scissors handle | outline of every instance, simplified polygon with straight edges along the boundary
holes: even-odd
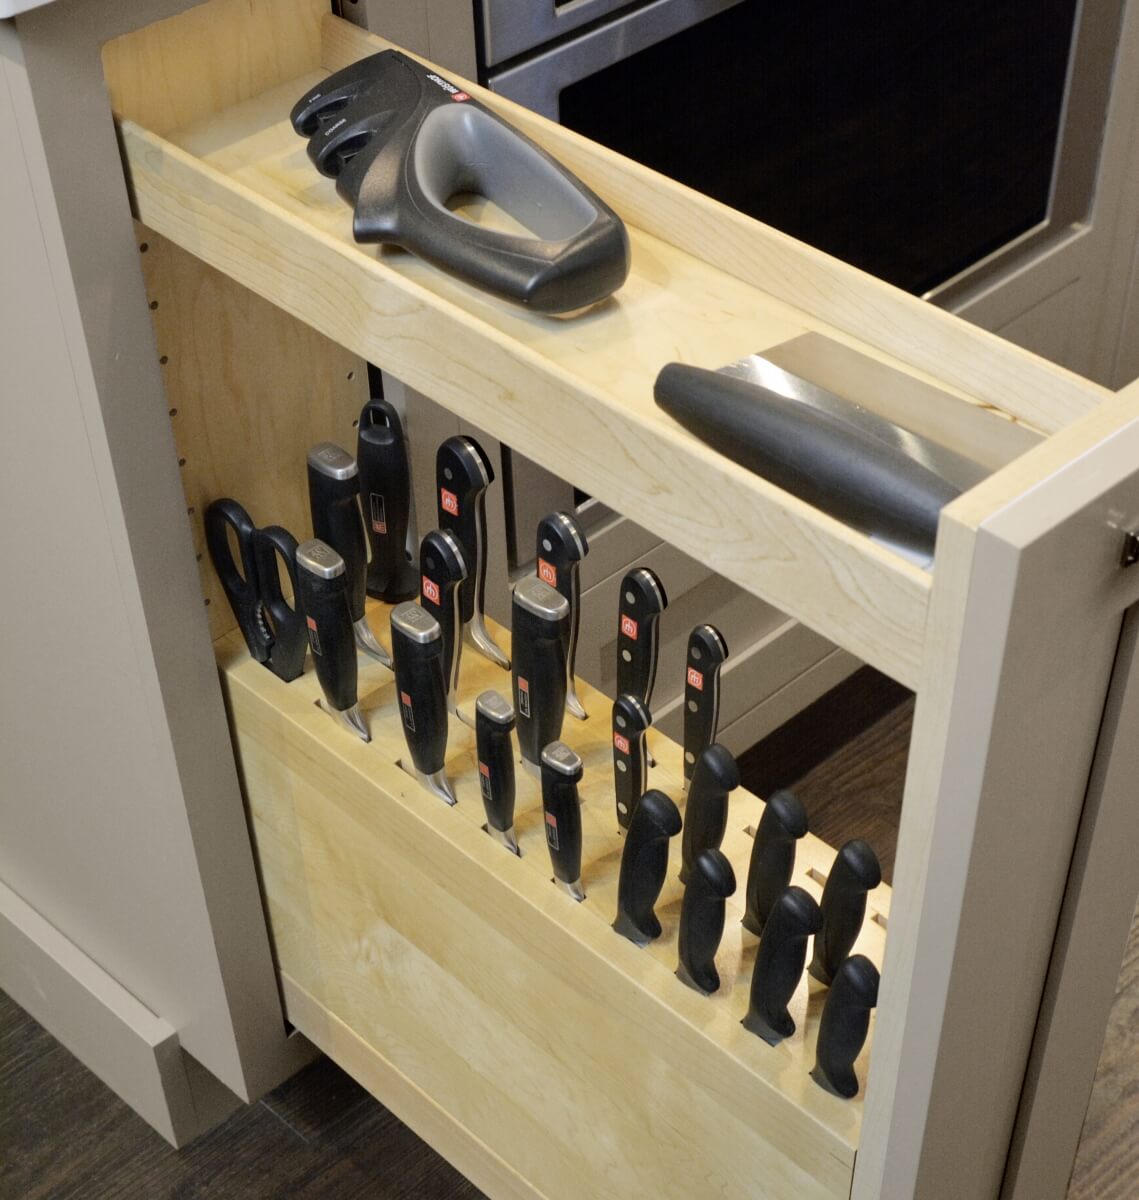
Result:
[[[272,643],[266,665],[283,680],[287,682],[302,675],[308,641],[304,617],[297,606],[297,542],[294,536],[282,527],[274,525],[254,530],[252,542],[261,602],[270,624]],[[283,592],[277,558],[283,560],[289,577],[293,603],[289,603]]]
[[[263,616],[257,566],[253,546],[254,524],[245,509],[232,498],[222,498],[211,502],[205,513],[206,541],[211,560],[221,582],[252,657],[259,663],[267,663],[273,642]],[[240,570],[234,559],[228,534],[229,527],[236,535],[241,561]]]

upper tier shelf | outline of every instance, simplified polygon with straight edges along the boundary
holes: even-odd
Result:
[[[281,33],[276,21],[255,27],[271,43],[253,66],[221,47],[213,56],[186,42],[217,35],[218,22],[164,32],[165,21],[108,46],[105,61],[125,146],[138,216],[147,225],[354,352],[368,359],[910,687],[919,675],[932,577],[856,532],[713,453],[655,409],[651,386],[662,364],[673,360],[713,367],[814,331],[929,384],[1050,433],[1090,410],[1106,392],[484,91],[462,84],[564,162],[611,203],[629,225],[634,267],[626,285],[606,303],[573,319],[544,318],[485,296],[404,253],[354,244],[350,209],[311,165],[287,118],[292,105],[320,76],[388,45],[345,22],[319,14],[312,0],[211,1],[242,22],[257,8],[292,4],[299,17]],[[205,82],[192,71],[213,61],[219,79]]]

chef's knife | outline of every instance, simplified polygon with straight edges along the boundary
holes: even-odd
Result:
[[[407,550],[411,487],[408,455],[402,422],[398,410],[384,397],[371,397],[362,410],[358,425],[357,458],[364,523],[370,550],[366,579],[367,594],[388,603],[396,603],[413,598],[417,591],[417,572]]]
[[[642,796],[632,817],[621,859],[618,888],[618,912],[613,928],[640,947],[659,937],[663,929],[653,909],[667,875],[669,840],[681,831],[681,816],[675,804],[663,791],[651,789]]]
[[[772,908],[760,941],[751,981],[748,1011],[741,1024],[773,1046],[795,1033],[795,1023],[787,1008],[802,976],[806,955],[806,941],[821,925],[821,913],[815,900],[802,888],[793,885],[780,893]]]
[[[820,906],[823,918],[822,928],[814,941],[814,954],[808,971],[819,982],[829,985],[855,943],[864,920],[867,892],[879,886],[882,876],[878,858],[869,844],[858,838],[845,843],[838,851],[825,885]]]
[[[461,610],[462,626],[475,648],[499,666],[509,670],[510,661],[493,640],[486,627],[484,614],[487,561],[487,529],[485,499],[487,489],[494,479],[491,463],[480,445],[469,436],[457,435],[444,441],[438,448],[436,459],[436,484],[439,528],[450,531],[458,540],[468,565],[468,575],[461,588]]]
[[[679,931],[679,964],[676,974],[686,985],[706,994],[714,993],[721,985],[715,964],[715,957],[722,936],[725,920],[725,902],[736,890],[736,880],[729,860],[717,847],[701,850],[693,862],[682,902]]]
[[[753,843],[745,892],[746,906],[742,924],[750,933],[761,935],[774,903],[790,882],[796,855],[796,842],[808,832],[807,814],[802,804],[791,791],[782,790],[774,793],[766,803]]]
[[[298,602],[304,614],[315,668],[328,709],[337,715],[351,731],[366,741],[370,741],[370,732],[358,704],[357,686],[358,678],[356,653],[349,602],[347,574],[343,558],[322,540],[313,539],[300,544],[296,551]]]
[[[443,639],[439,622],[415,602],[404,602],[391,611],[391,628],[395,681],[404,733],[416,775],[424,787],[452,806],[456,799],[445,772],[445,758],[448,735],[448,723],[443,666]]]
[[[481,692],[476,701],[476,745],[479,780],[489,834],[518,856],[520,852],[514,829],[515,785],[514,756],[511,735],[515,725],[514,711],[508,701],[496,690]]]
[[[684,834],[682,842],[682,864],[679,876],[682,883],[687,883],[694,861],[703,850],[720,847],[727,827],[729,793],[739,786],[740,779],[738,767],[734,758],[725,746],[715,743],[703,749],[697,760],[689,789],[684,818]]]
[[[620,830],[627,830],[645,791],[647,768],[645,737],[652,720],[648,707],[636,696],[623,694],[617,697],[612,710],[612,748],[614,768],[617,822]]]
[[[314,537],[331,546],[344,559],[348,588],[348,596],[355,640],[358,647],[390,668],[391,657],[375,638],[365,615],[366,581],[366,543],[359,505],[360,482],[356,462],[349,453],[333,443],[325,442],[311,448],[307,457],[309,496]]]
[[[582,841],[582,824],[577,786],[583,775],[582,761],[575,751],[559,740],[546,745],[541,752],[541,775],[545,832],[555,878],[561,887],[577,901],[585,900],[581,877]]]
[[[560,737],[565,706],[566,684],[565,649],[568,637],[569,607],[564,597],[535,576],[522,578],[514,587],[512,605],[512,634],[513,654],[512,679],[518,738],[523,765],[536,774],[543,748]]]
[[[457,539],[447,530],[432,530],[423,538],[420,549],[420,604],[440,625],[443,646],[442,661],[448,709],[458,715],[457,700],[462,647],[460,607],[460,588],[469,575],[464,553]]]
[[[711,624],[700,624],[691,631],[687,646],[684,696],[683,757],[684,790],[688,789],[696,762],[704,749],[715,741],[718,728],[720,703],[720,672],[728,653],[727,644],[722,634]]]
[[[880,979],[878,970],[870,960],[861,955],[855,955],[845,960],[837,970],[821,1015],[816,1048],[816,1065],[809,1074],[824,1089],[842,1098],[851,1099],[859,1090],[854,1065],[863,1047],[869,1028],[870,1011],[877,1003]]]
[[[584,532],[573,517],[563,512],[555,512],[543,518],[538,524],[536,563],[538,577],[555,589],[566,599],[570,607],[570,625],[567,655],[567,708],[571,715],[580,720],[586,720],[588,715],[576,692],[575,679],[575,662],[580,623],[580,564],[588,552],[588,543]]]

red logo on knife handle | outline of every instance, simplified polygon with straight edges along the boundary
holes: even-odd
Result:
[[[444,488],[440,488],[440,500],[441,508],[446,512],[456,516],[459,516],[459,506],[458,499],[456,494]]]
[[[538,562],[538,575],[541,580],[552,587],[557,587],[557,570],[554,565],[539,557]]]
[[[703,674],[690,666],[687,669],[687,683],[698,690],[703,690],[704,679]]]
[[[628,637],[632,640],[637,640],[638,636],[638,622],[631,617],[625,614],[621,614],[620,623],[620,633]]]
[[[434,605],[439,606],[441,602],[440,586],[426,576],[422,576],[421,587],[423,597]]]
[[[629,754],[630,750],[630,742],[622,735],[615,732],[613,735],[613,742],[614,746],[620,753]]]

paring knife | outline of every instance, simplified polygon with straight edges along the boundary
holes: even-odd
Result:
[[[570,626],[567,656],[567,708],[571,715],[580,720],[586,720],[588,715],[575,690],[575,662],[580,623],[580,564],[588,552],[588,543],[584,532],[573,517],[563,512],[556,512],[545,517],[538,523],[536,563],[538,577],[561,593],[570,605]]]
[[[440,625],[443,647],[442,656],[447,708],[458,716],[457,697],[462,647],[460,605],[460,588],[469,575],[463,550],[453,535],[445,530],[432,530],[423,538],[420,549],[420,604]],[[471,724],[464,716],[465,723]]]
[[[340,718],[349,729],[365,741],[370,741],[370,731],[359,708],[357,690],[358,676],[356,652],[349,601],[349,586],[344,560],[336,551],[319,539],[312,539],[298,546],[296,554],[297,568],[298,602],[304,614],[315,667],[327,707]]]
[[[746,906],[742,924],[750,933],[761,935],[776,900],[790,882],[796,855],[796,842],[808,832],[807,814],[802,804],[791,791],[782,790],[774,793],[766,803],[753,843],[745,892]]]
[[[514,829],[515,787],[514,756],[511,735],[515,725],[514,711],[508,701],[496,690],[481,692],[476,701],[476,745],[480,787],[487,819],[487,832],[518,856],[520,852]]]
[[[617,697],[612,710],[612,750],[614,766],[616,809],[619,830],[627,830],[644,793],[647,774],[647,751],[645,743],[646,732],[652,721],[651,715],[646,705],[637,696],[622,694]]]
[[[836,973],[821,1015],[816,1048],[816,1064],[809,1074],[824,1089],[842,1098],[852,1098],[859,1090],[857,1077],[853,1068],[865,1042],[869,1026],[870,1010],[877,1005],[880,978],[878,970],[870,960],[860,954],[845,960]]]
[[[788,1005],[801,979],[806,957],[806,939],[821,927],[821,913],[815,900],[802,888],[793,885],[781,892],[772,908],[759,945],[751,982],[748,1011],[741,1023],[773,1046],[795,1032],[795,1023],[788,1010]]]
[[[700,853],[707,849],[719,849],[726,831],[728,816],[728,796],[740,783],[739,771],[735,759],[724,746],[714,743],[702,751],[695,765],[686,803],[682,847],[682,864],[679,876],[682,883],[687,883],[693,864]]]
[[[518,581],[514,588],[512,604],[512,632],[513,654],[512,679],[518,738],[523,766],[537,774],[543,748],[560,738],[565,706],[566,684],[566,648],[569,625],[569,607],[565,598],[534,575]]]
[[[456,799],[445,772],[445,758],[448,736],[448,722],[443,667],[443,639],[439,622],[415,602],[404,602],[391,611],[391,627],[395,680],[404,733],[416,775],[423,786],[450,805],[455,805]]]
[[[688,789],[696,762],[704,749],[715,741],[718,728],[720,704],[720,672],[728,653],[727,644],[722,634],[711,624],[700,624],[691,631],[687,646],[684,696],[683,759],[684,790]]]
[[[438,449],[436,459],[436,479],[439,528],[451,532],[459,541],[468,565],[468,575],[461,588],[461,609],[462,627],[474,647],[493,662],[505,669],[511,668],[509,659],[493,640],[486,627],[484,611],[487,562],[487,534],[485,494],[494,477],[489,458],[474,438],[459,435],[446,439]]]
[[[814,955],[808,971],[819,982],[829,985],[851,950],[861,929],[865,913],[867,893],[880,885],[882,875],[878,858],[868,843],[858,838],[844,844],[838,851],[825,885],[820,906],[823,918],[822,928],[814,940]]]
[[[555,878],[559,885],[577,901],[586,899],[581,880],[582,824],[577,786],[583,775],[582,761],[575,751],[560,741],[554,741],[544,747],[541,753],[541,775],[545,832]]]
[[[682,824],[680,814],[674,802],[662,791],[652,789],[645,793],[636,807],[621,858],[618,888],[618,910],[612,928],[641,947],[661,935],[662,927],[654,911],[654,906],[663,886],[667,872],[670,839],[680,833]]]
[[[720,943],[725,922],[725,902],[736,890],[736,880],[729,860],[717,847],[701,850],[694,860],[686,886],[681,909],[679,933],[679,964],[676,974],[686,985],[706,994],[714,993],[721,985],[715,964],[715,956]]]
[[[358,425],[357,458],[364,523],[370,550],[366,579],[366,594],[389,603],[397,603],[416,596],[418,578],[414,562],[408,557],[407,544],[411,500],[410,469],[402,421],[397,409],[383,397],[373,397],[363,406]]]
[[[356,462],[349,453],[333,443],[325,442],[311,448],[307,457],[309,495],[314,537],[329,545],[343,558],[346,570],[349,604],[356,644],[363,651],[390,668],[392,658],[375,637],[365,616],[366,582],[366,543],[359,505],[360,482]]]

